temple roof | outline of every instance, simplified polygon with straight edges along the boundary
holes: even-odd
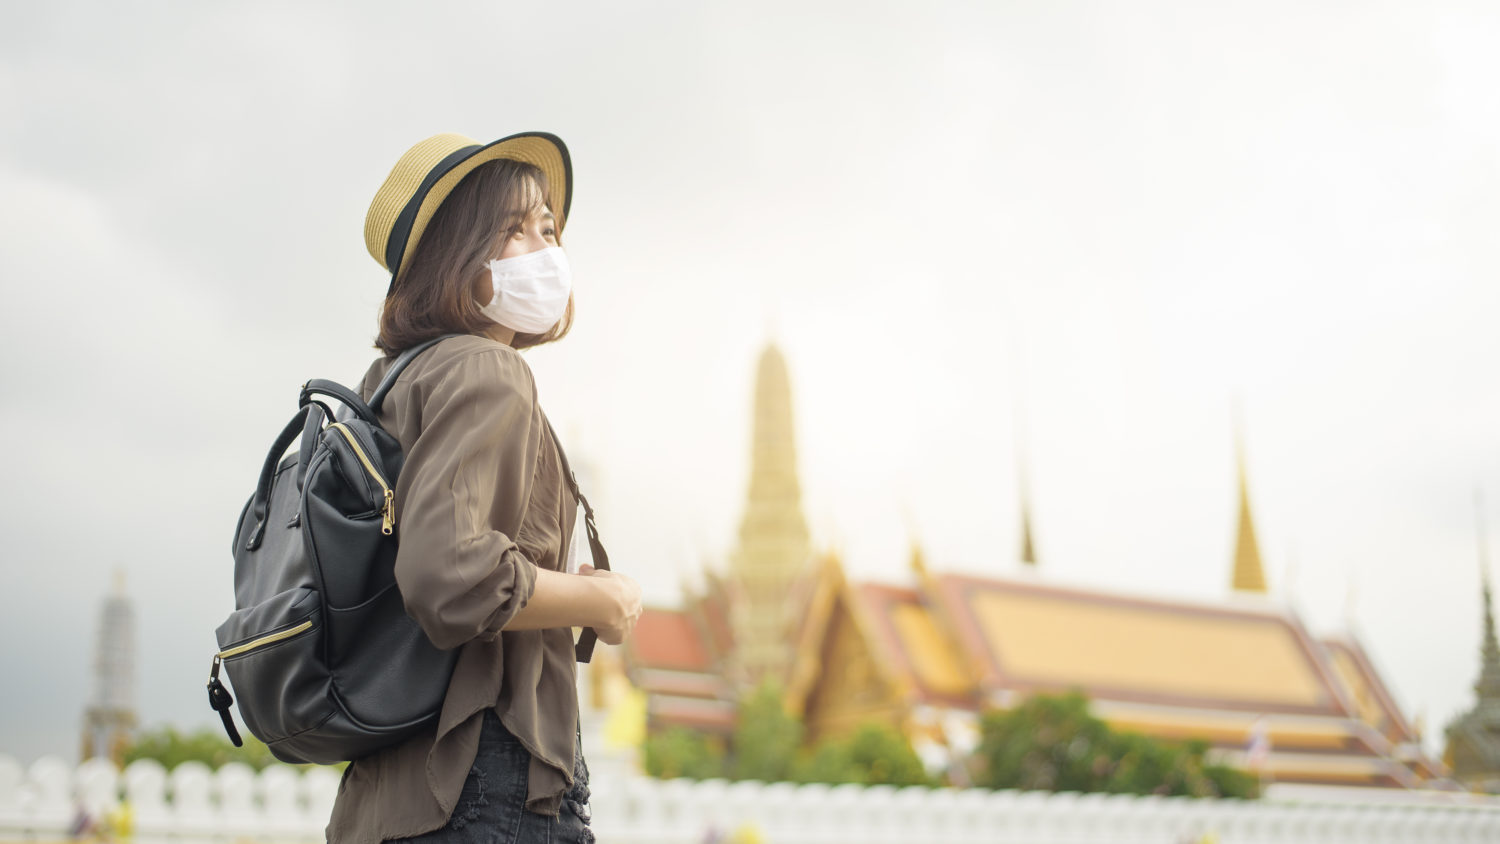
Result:
[[[700,599],[686,610],[646,608],[624,647],[624,668],[631,684],[647,694],[648,721],[660,726],[673,726],[727,733],[733,727],[735,708],[733,687],[723,675],[722,663],[714,649],[711,625],[704,625]]]
[[[852,594],[858,602],[870,634],[878,640],[880,653],[887,661],[887,667],[907,689],[923,702],[940,702],[952,705],[972,706],[976,689],[969,672],[940,623],[927,608],[917,590],[866,583],[853,586]]]
[[[1115,727],[1169,739],[1205,739],[1233,760],[1242,758],[1257,729],[1265,732],[1274,751],[1263,764],[1266,774],[1281,782],[1329,782],[1411,788],[1445,776],[1440,765],[1424,756],[1418,738],[1361,647],[1352,639],[1314,641],[1294,614],[1269,604],[1153,600],[1094,590],[955,574],[934,575],[918,567],[919,589],[865,583],[849,585],[843,592],[857,607],[877,657],[904,687],[911,705],[934,712],[974,711],[1010,705],[1017,695],[1079,689],[1089,697],[1096,713]]]
[[[1153,599],[1023,580],[931,573],[914,553],[915,587],[848,581],[836,556],[826,556],[813,574],[786,597],[803,623],[790,647],[799,652],[788,690],[791,699],[809,695],[825,674],[820,657],[837,606],[846,608],[883,679],[913,711],[969,713],[1011,704],[1016,696],[1076,689],[1089,696],[1097,713],[1116,727],[1166,738],[1205,739],[1231,757],[1243,754],[1257,728],[1266,732],[1273,750],[1264,770],[1280,782],[1323,782],[1410,787],[1443,777],[1441,766],[1423,755],[1419,738],[1361,646],[1352,637],[1315,641],[1292,612],[1262,601],[1201,602]],[[724,673],[727,655],[714,648],[712,601],[729,603],[721,588],[693,598],[686,611],[647,610],[626,652],[632,682],[650,694],[650,713],[655,722],[723,731],[732,728],[734,687]]]
[[[709,672],[712,667],[704,636],[687,611],[648,608],[643,611],[631,636],[627,641],[627,658],[634,663],[648,668],[695,672]]]
[[[1352,637],[1326,638],[1321,643],[1346,693],[1352,714],[1394,743],[1419,742],[1420,738],[1415,729],[1405,717],[1360,643]]]
[[[984,687],[991,690],[1046,691],[1079,688],[1092,698],[1259,712],[1342,715],[1341,702],[1315,644],[1294,616],[1277,611],[1126,597],[1101,592],[959,575],[937,576],[937,595],[965,650],[976,660]]]

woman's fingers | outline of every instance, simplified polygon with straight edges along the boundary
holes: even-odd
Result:
[[[599,570],[588,564],[580,564],[579,575],[592,577],[602,581],[601,585],[611,597],[613,607],[610,622],[593,626],[600,639],[610,645],[619,645],[631,633],[642,612],[642,597],[640,585],[631,578],[613,571]]]

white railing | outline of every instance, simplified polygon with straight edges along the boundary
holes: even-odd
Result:
[[[752,827],[765,844],[1012,842],[1031,844],[1102,842],[1153,844],[1378,844],[1382,842],[1500,842],[1500,802],[1463,795],[1417,795],[1407,792],[1274,790],[1266,800],[1248,801],[943,789],[672,781],[655,780],[615,770],[596,770],[592,806],[598,840],[620,844],[702,844],[715,830],[729,840],[735,833]],[[186,763],[169,772],[150,760],[133,763],[122,774],[97,759],[76,767],[50,756],[26,767],[0,755],[0,841],[62,840],[81,812],[128,822],[136,842],[319,842],[339,783],[337,771],[276,766],[259,772],[233,763],[214,771],[199,763]]]

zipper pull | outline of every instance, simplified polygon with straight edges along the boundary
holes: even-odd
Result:
[[[394,492],[390,489],[385,489],[385,501],[382,511],[383,522],[382,523],[382,533],[387,536],[392,535],[395,524],[394,501]]]
[[[234,701],[228,690],[224,687],[218,677],[221,659],[216,655],[213,660],[210,679],[207,685],[210,704],[213,709],[218,712],[228,735],[235,747],[242,747],[243,743],[229,710]]]

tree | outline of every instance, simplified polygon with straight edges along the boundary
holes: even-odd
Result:
[[[668,779],[683,777],[693,779],[709,779],[723,776],[725,772],[725,754],[722,743],[701,733],[681,728],[672,728],[647,738],[644,745],[644,768],[650,776]]]
[[[1035,695],[1014,709],[985,713],[981,719],[981,742],[974,755],[975,783],[988,787],[1144,794],[1253,797],[1258,793],[1258,781],[1242,771],[1205,762],[1208,746],[1205,742],[1170,743],[1131,733],[1117,733],[1090,713],[1087,699],[1079,693],[1058,696]]]
[[[728,772],[733,779],[770,782],[788,779],[803,735],[803,725],[786,711],[780,690],[774,683],[764,682],[740,703],[737,723],[733,740],[733,755]]]
[[[154,759],[170,770],[186,761],[199,761],[215,769],[231,762],[246,763],[258,771],[277,761],[266,745],[247,733],[242,734],[244,747],[235,747],[220,730],[205,727],[191,733],[182,733],[169,725],[140,733],[124,753],[125,764],[141,759]]]
[[[889,725],[869,721],[862,725],[849,737],[825,739],[809,752],[800,757],[794,767],[794,779],[801,782],[919,785],[932,784],[923,765],[904,737]]]
[[[740,701],[731,754],[726,757],[719,739],[681,728],[667,729],[648,738],[644,746],[645,768],[652,776],[702,779],[718,777],[741,780],[910,785],[930,783],[921,762],[903,736],[892,727],[874,722],[864,724],[848,737],[825,739],[812,749],[802,749],[803,724],[785,710],[781,689],[767,682]]]

